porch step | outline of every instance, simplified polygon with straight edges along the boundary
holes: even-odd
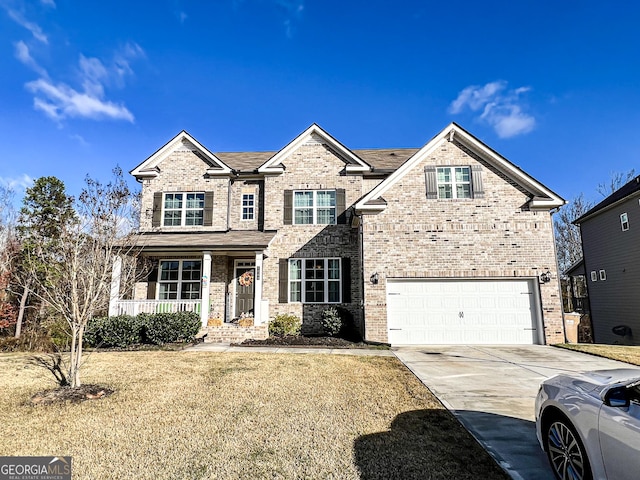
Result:
[[[232,324],[225,324],[221,326],[212,326],[204,327],[200,333],[206,333],[204,340],[205,343],[217,343],[221,344],[240,343],[247,339],[266,339],[268,336],[268,325],[262,325],[246,327],[242,327]]]

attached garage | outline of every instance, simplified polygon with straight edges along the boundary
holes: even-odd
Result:
[[[448,344],[533,344],[544,343],[540,319],[541,315],[536,284],[534,279],[476,280],[387,279],[387,313],[388,341],[393,345]]]

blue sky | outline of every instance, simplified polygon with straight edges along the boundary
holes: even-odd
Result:
[[[52,174],[65,182],[70,193],[78,194],[86,175],[106,181],[115,164],[129,171],[184,128],[212,151],[278,150],[315,121],[349,148],[420,147],[453,120],[568,200],[582,192],[595,201],[597,184],[608,180],[612,172],[625,172],[637,166],[640,155],[640,35],[640,2],[564,1],[461,1],[457,2],[292,0],[179,0],[90,2],[77,0],[0,0],[0,129],[3,149],[0,159],[0,182],[14,187],[19,200],[31,179]]]

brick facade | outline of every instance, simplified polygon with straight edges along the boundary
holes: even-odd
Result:
[[[351,267],[351,303],[338,305],[350,310],[358,326],[361,324],[361,301],[360,258],[357,231],[348,224],[326,225],[283,225],[283,198],[285,190],[301,190],[344,189],[347,207],[356,202],[362,195],[362,175],[344,175],[345,162],[326,146],[312,141],[303,145],[282,162],[287,166],[282,175],[270,176],[265,179],[265,229],[278,231],[269,248],[269,255],[264,264],[264,276],[263,298],[268,299],[271,307],[270,317],[283,313],[291,313],[303,318],[303,329],[310,333],[321,333],[320,314],[330,305],[320,304],[278,303],[279,271],[279,258],[323,258],[332,257],[349,258]]]
[[[383,194],[388,207],[378,215],[363,215],[364,279],[377,271],[381,281],[376,285],[365,282],[366,337],[374,341],[387,342],[386,277],[445,278],[537,278],[542,272],[551,271],[553,281],[540,286],[544,317],[546,343],[558,343],[563,341],[562,314],[559,298],[552,221],[548,211],[532,211],[526,206],[530,197],[504,175],[456,142],[444,141],[433,155],[418,164],[390,189]],[[426,199],[425,165],[448,166],[481,165],[485,195],[480,199]]]
[[[302,318],[304,332],[321,333],[320,315],[328,304],[281,303],[279,297],[280,259],[337,257],[348,260],[350,267],[350,301],[339,305],[350,311],[368,341],[387,342],[386,278],[393,278],[498,279],[505,278],[537,279],[542,272],[551,271],[553,280],[539,287],[546,343],[556,343],[564,340],[550,209],[529,209],[532,193],[485,159],[457,141],[443,141],[383,193],[386,208],[358,216],[353,223],[356,203],[385,180],[389,173],[347,172],[348,159],[343,148],[317,127],[314,133],[299,137],[296,146],[279,160],[283,170],[259,174],[260,163],[241,171],[237,169],[226,175],[209,175],[205,172],[211,165],[192,144],[183,143],[155,164],[154,175],[142,176],[141,230],[148,233],[257,231],[274,232],[267,249],[238,248],[227,250],[211,244],[212,266],[209,284],[211,318],[231,319],[235,286],[234,260],[253,261],[259,253],[264,253],[262,299],[267,304],[269,319],[281,313],[292,313]],[[284,192],[291,190],[324,190],[344,190],[347,222],[333,225],[291,225],[284,222]],[[213,192],[212,227],[152,227],[154,192],[195,192]],[[483,198],[456,200],[427,199],[424,167],[429,166],[481,166],[485,194]],[[159,258],[182,257],[201,258],[202,252],[182,252],[177,244],[165,253],[149,253]],[[254,219],[242,220],[242,194],[254,194]],[[147,298],[156,286],[142,282],[135,287],[135,298]],[[374,272],[379,274],[379,283],[373,286],[368,280]]]

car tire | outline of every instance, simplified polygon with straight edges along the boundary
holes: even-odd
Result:
[[[552,469],[555,476],[558,480],[593,480],[587,453],[580,438],[572,424],[565,418],[553,418],[547,425],[544,438],[545,444],[545,449]]]

